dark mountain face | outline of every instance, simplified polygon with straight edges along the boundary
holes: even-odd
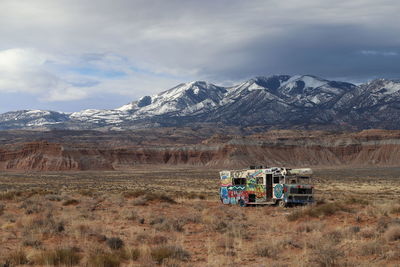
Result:
[[[400,81],[379,79],[357,86],[353,84],[339,81],[331,81],[308,75],[298,76],[276,75],[269,77],[257,77],[232,87],[223,87],[200,81],[182,84],[156,95],[143,97],[116,110],[86,110],[69,114],[50,111],[28,110],[5,113],[0,115],[0,129],[73,129],[77,130],[86,129],[128,129],[149,127],[193,125],[207,123],[226,126],[278,128],[337,129],[362,129],[375,128],[400,129]]]

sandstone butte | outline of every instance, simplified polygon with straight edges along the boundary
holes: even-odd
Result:
[[[192,166],[206,166],[218,168],[245,167],[249,165],[260,164],[271,166],[316,166],[320,167],[337,166],[400,166],[400,131],[392,130],[369,130],[353,133],[337,133],[316,131],[276,130],[246,135],[229,134],[225,135],[220,133],[203,138],[184,131],[172,133],[170,128],[164,135],[161,130],[152,135],[140,133],[100,133],[96,132],[84,133],[77,132],[59,133],[46,133],[8,132],[3,135],[0,141],[0,171],[69,171],[92,170],[124,170],[145,164],[157,164]]]

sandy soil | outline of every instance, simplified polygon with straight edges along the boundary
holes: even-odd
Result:
[[[318,203],[311,207],[282,208],[269,206],[244,208],[222,205],[218,198],[218,170],[151,166],[144,166],[133,171],[116,172],[36,173],[0,173],[0,266],[32,265],[89,266],[296,266],[398,266],[400,259],[400,168],[324,169],[316,170],[315,179]]]

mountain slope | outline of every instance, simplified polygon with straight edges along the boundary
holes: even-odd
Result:
[[[331,81],[310,75],[277,75],[269,77],[256,77],[237,85],[229,87],[223,87],[202,81],[198,81],[181,84],[171,89],[152,96],[145,96],[135,101],[114,110],[86,110],[69,114],[50,111],[28,110],[4,113],[0,115],[0,129],[111,129],[116,130],[165,126],[176,126],[202,124],[248,127],[281,128],[334,129],[362,129],[375,128],[400,129],[400,81],[379,79],[357,86],[353,84],[339,81]]]

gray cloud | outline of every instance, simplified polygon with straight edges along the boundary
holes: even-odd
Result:
[[[0,33],[2,40],[0,46],[0,67],[9,70],[15,68],[12,74],[0,74],[0,92],[34,94],[43,107],[49,107],[51,102],[66,101],[59,107],[64,110],[72,100],[87,99],[99,99],[99,95],[114,94],[134,99],[144,94],[156,93],[177,83],[195,79],[204,79],[219,83],[231,83],[257,75],[281,74],[313,74],[328,78],[339,78],[353,80],[365,80],[374,77],[399,78],[400,70],[397,61],[400,50],[399,2],[392,0],[373,1],[369,0],[337,1],[305,0],[254,0],[250,1],[228,0],[210,1],[180,0],[112,1],[66,0],[54,1],[50,0],[24,1],[2,0],[0,4]],[[18,51],[22,54],[28,54],[24,64],[17,65],[1,57],[7,51]],[[98,100],[99,108],[105,104]]]

